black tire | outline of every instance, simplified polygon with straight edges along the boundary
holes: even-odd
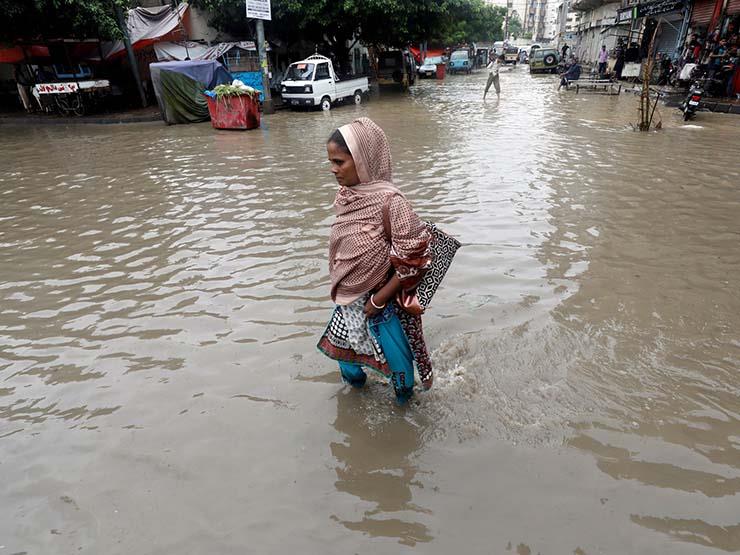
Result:
[[[684,121],[688,121],[690,119],[691,115],[690,111],[687,108],[685,111],[684,109],[683,119]]]
[[[358,90],[354,92],[353,101],[355,105],[360,105],[362,102],[362,94],[360,90]]]
[[[320,106],[323,111],[327,111],[331,110],[331,100],[329,96],[326,96],[322,98]]]
[[[545,55],[544,62],[547,65],[551,65],[556,63],[556,60],[554,55],[551,54],[546,56]]]

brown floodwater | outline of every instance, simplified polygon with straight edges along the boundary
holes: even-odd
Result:
[[[661,108],[662,132],[635,134],[637,98],[556,92],[554,77],[533,77],[519,67],[501,75],[502,95],[481,101],[485,73],[423,82],[408,95],[386,94],[358,107],[340,106],[330,112],[278,113],[253,132],[216,132],[208,125],[0,126],[0,554],[382,553],[647,554],[688,555],[740,551],[740,118],[704,112],[685,125],[676,109]],[[395,408],[389,388],[376,378],[361,392],[341,385],[336,367],[313,347],[330,314],[326,252],[335,186],[325,160],[324,141],[333,129],[362,114],[375,118],[391,138],[396,180],[419,212],[465,243],[424,321],[437,372],[435,388],[406,409]]]

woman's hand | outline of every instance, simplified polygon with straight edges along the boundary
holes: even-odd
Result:
[[[401,284],[396,275],[394,274],[384,286],[378,291],[372,294],[366,303],[364,310],[365,315],[369,318],[380,314],[385,307],[387,303],[393,300],[397,292],[401,288]]]
[[[371,318],[379,314],[383,311],[384,307],[384,303],[380,303],[375,295],[371,295],[366,304],[364,308],[364,312],[367,317]],[[381,306],[383,308],[376,308],[372,303],[374,302],[377,306]]]

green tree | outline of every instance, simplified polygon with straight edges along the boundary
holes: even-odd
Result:
[[[518,15],[514,13],[509,18],[508,27],[508,31],[510,35],[514,37],[514,39],[520,38],[522,35],[523,27],[522,22]]]
[[[131,0],[0,0],[0,12],[3,16],[0,20],[0,41],[27,40],[42,38],[119,38],[121,34],[114,11],[114,2],[124,8],[130,7]]]
[[[293,43],[303,40],[329,46],[341,60],[347,55],[347,42],[357,39],[368,45],[400,46],[423,40],[442,43],[484,40],[496,40],[502,37],[503,8],[492,7],[478,0],[272,0],[273,21],[267,25],[269,36]],[[213,17],[210,23],[217,28],[236,36],[253,36],[245,17],[243,0],[192,0],[193,5],[209,10]]]

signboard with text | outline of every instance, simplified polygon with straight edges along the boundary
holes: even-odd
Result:
[[[634,8],[626,8],[617,11],[616,22],[618,24],[630,21],[632,21]]]
[[[640,4],[636,7],[636,18],[647,17],[653,16],[678,10],[683,7],[683,0],[656,0],[651,2]]]
[[[270,0],[246,0],[246,6],[247,18],[252,18],[264,20],[271,20],[271,9]]]

